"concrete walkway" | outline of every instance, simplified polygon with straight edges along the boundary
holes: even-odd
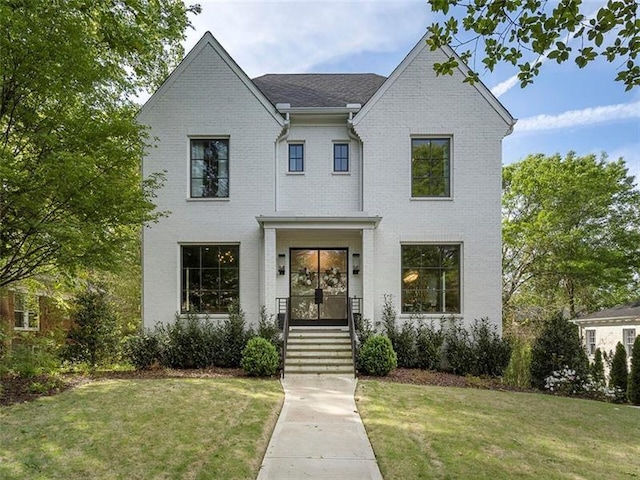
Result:
[[[383,480],[355,403],[354,396],[356,382],[354,378],[304,375],[289,376],[282,379],[285,395],[284,404],[269,444],[257,480],[316,479]]]

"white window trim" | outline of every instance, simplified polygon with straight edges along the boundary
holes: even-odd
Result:
[[[15,312],[23,312],[23,317],[26,321],[27,325],[31,325],[29,318],[29,314],[28,301],[25,309],[24,303],[21,309],[16,308],[18,303],[18,296],[27,297],[31,297],[31,295],[26,293],[20,292],[14,292],[14,330],[19,331],[40,331],[40,317],[41,315],[39,303],[39,297],[36,295],[34,296],[35,300],[35,305],[38,311],[35,313],[36,319],[36,326],[32,326],[24,327],[15,325]]]

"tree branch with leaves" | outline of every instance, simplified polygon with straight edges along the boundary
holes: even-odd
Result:
[[[640,85],[640,66],[637,61],[640,50],[640,20],[638,16],[638,2],[634,0],[609,0],[589,16],[586,12],[592,2],[583,2],[579,0],[562,0],[555,2],[539,0],[428,0],[433,11],[452,15],[442,22],[435,22],[428,27],[429,37],[426,41],[432,50],[448,44],[458,51],[461,60],[469,65],[475,57],[480,57],[485,68],[492,71],[498,63],[506,63],[517,67],[521,87],[532,84],[546,59],[560,63],[572,60],[580,69],[599,58],[604,58],[609,62],[618,62],[618,73],[615,80],[623,83],[627,91]],[[453,57],[434,66],[438,74],[452,74],[459,64],[458,58]],[[478,72],[472,72],[465,80],[472,83],[478,80]]]

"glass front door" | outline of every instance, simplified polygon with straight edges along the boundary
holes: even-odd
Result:
[[[291,263],[290,272],[291,320],[292,325],[346,325],[347,315],[348,282],[347,249],[291,249],[290,254]]]

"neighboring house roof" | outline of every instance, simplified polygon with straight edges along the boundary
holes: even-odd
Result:
[[[591,323],[612,320],[618,321],[631,320],[636,320],[640,321],[640,300],[637,300],[603,310],[594,312],[574,320],[577,323]]]
[[[359,104],[364,105],[374,94],[386,80],[385,76],[369,73],[363,74],[269,74],[258,77],[251,80],[258,88],[274,105],[280,103],[287,103],[294,107],[344,107],[348,104]]]

